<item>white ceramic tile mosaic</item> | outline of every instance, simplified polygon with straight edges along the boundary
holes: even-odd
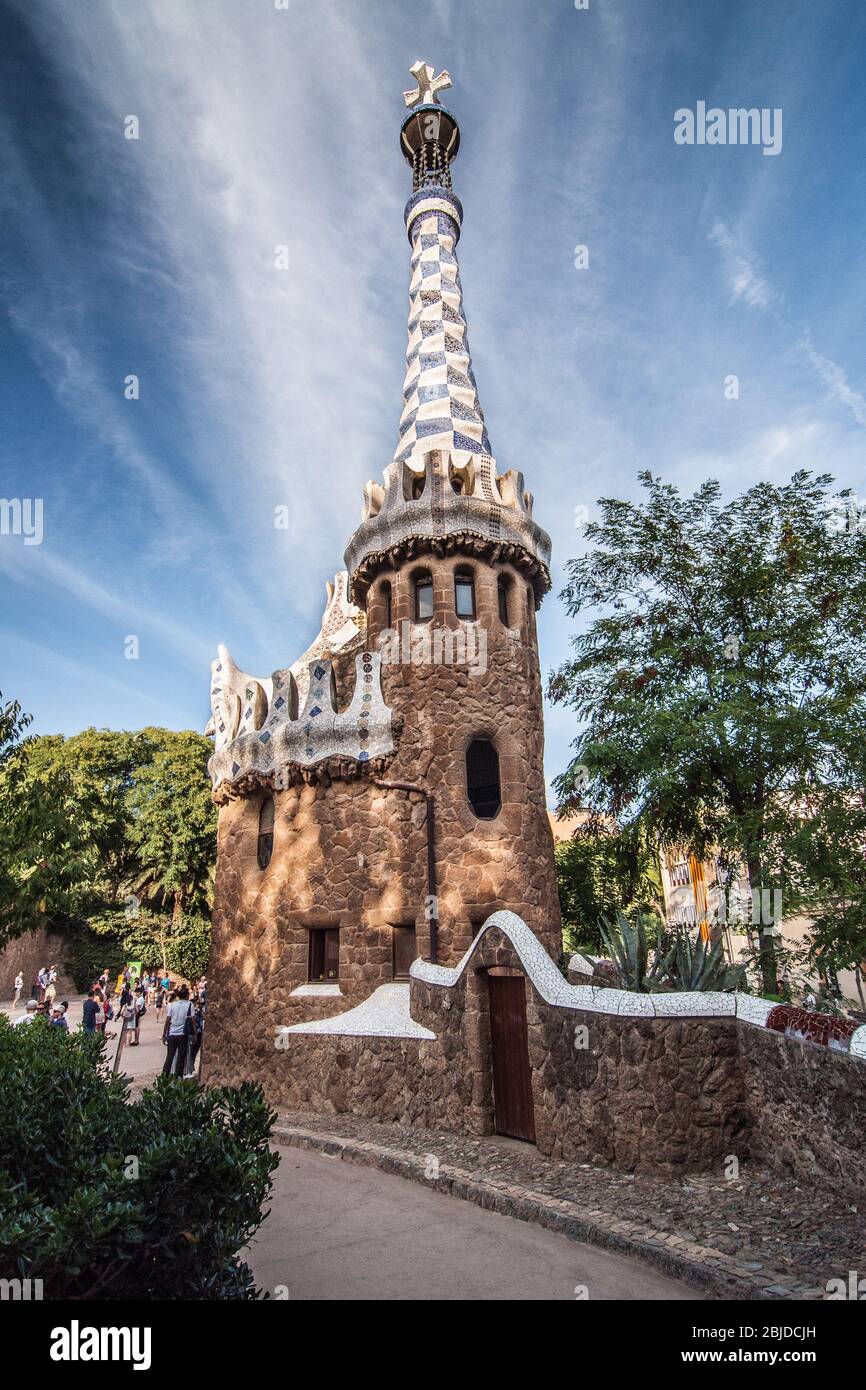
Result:
[[[278,1033],[296,1033],[353,1036],[408,1038],[435,1040],[436,1035],[411,1018],[409,1008],[409,995],[410,987],[408,983],[389,983],[378,987],[370,996],[355,1008],[330,1018],[302,1023],[279,1029]]]

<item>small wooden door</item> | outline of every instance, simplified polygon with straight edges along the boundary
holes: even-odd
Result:
[[[494,1120],[496,1132],[535,1143],[534,1111],[529,1060],[524,976],[517,974],[501,974],[490,971],[488,975],[494,1102]]]

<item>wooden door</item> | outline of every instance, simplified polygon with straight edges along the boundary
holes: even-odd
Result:
[[[498,974],[491,971],[488,975],[494,1102],[495,1132],[535,1143],[534,1112],[529,1058],[524,976],[517,974]]]

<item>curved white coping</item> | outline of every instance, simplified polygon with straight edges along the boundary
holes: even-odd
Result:
[[[457,967],[436,966],[419,959],[414,962],[410,971],[411,977],[429,984],[448,988],[457,983],[485,932],[495,927],[508,937],[535,989],[547,1003],[555,1006],[621,1016],[646,1017],[718,1017],[735,1016],[744,1022],[763,1027],[769,1014],[776,1005],[771,1001],[737,992],[680,992],[648,994],[583,985],[571,985],[564,978],[542,945],[519,916],[508,911],[499,911],[488,917]],[[853,1037],[863,1034],[856,1054],[866,1056],[866,1028],[865,1024]]]
[[[866,1060],[866,1024],[858,1027],[850,1037],[849,1046],[848,1050],[849,1054]]]
[[[291,1033],[404,1038],[435,1040],[437,1035],[412,1019],[409,1010],[409,983],[389,983],[378,987],[367,999],[352,1009],[326,1019],[311,1021],[277,1029],[277,1035]]]
[[[337,982],[311,982],[301,985],[292,990],[289,997],[342,997],[342,990]]]

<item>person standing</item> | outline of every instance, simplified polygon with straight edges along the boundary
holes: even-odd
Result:
[[[45,989],[44,1000],[46,1007],[46,1014],[50,1017],[53,1010],[54,1002],[56,994],[56,972],[53,971],[49,973],[48,982]]]
[[[22,971],[19,970],[15,977],[14,986],[14,993],[12,1003],[13,1010],[17,1006],[23,989],[24,977]]]
[[[49,1026],[58,1028],[68,1033],[69,1029],[67,1018],[62,1004],[57,1004],[52,1011]]]
[[[83,1004],[82,1023],[83,1031],[87,1033],[95,1033],[97,1026],[97,1019],[100,1012],[100,1008],[95,997],[95,992],[92,988],[88,991],[88,995]]]
[[[13,1026],[19,1026],[33,1022],[37,1015],[38,1003],[34,997],[27,1001],[25,1014],[20,1017],[15,1021]]]
[[[192,1006],[189,1000],[189,989],[182,985],[177,992],[177,996],[167,1009],[163,1037],[167,1049],[163,1073],[169,1076],[172,1072],[172,1066],[176,1057],[177,1061],[176,1073],[180,1078],[184,1077],[188,1037],[187,1032],[187,1021],[192,1016]]]
[[[202,1043],[204,1024],[204,1006],[200,1000],[194,1000],[188,1040],[185,1075],[191,1078],[195,1073],[195,1062]]]
[[[139,984],[136,988],[133,1003],[133,1018],[132,1022],[133,1038],[130,1045],[138,1046],[140,1042],[140,1028],[143,1017],[147,1010],[146,998],[143,987]]]

